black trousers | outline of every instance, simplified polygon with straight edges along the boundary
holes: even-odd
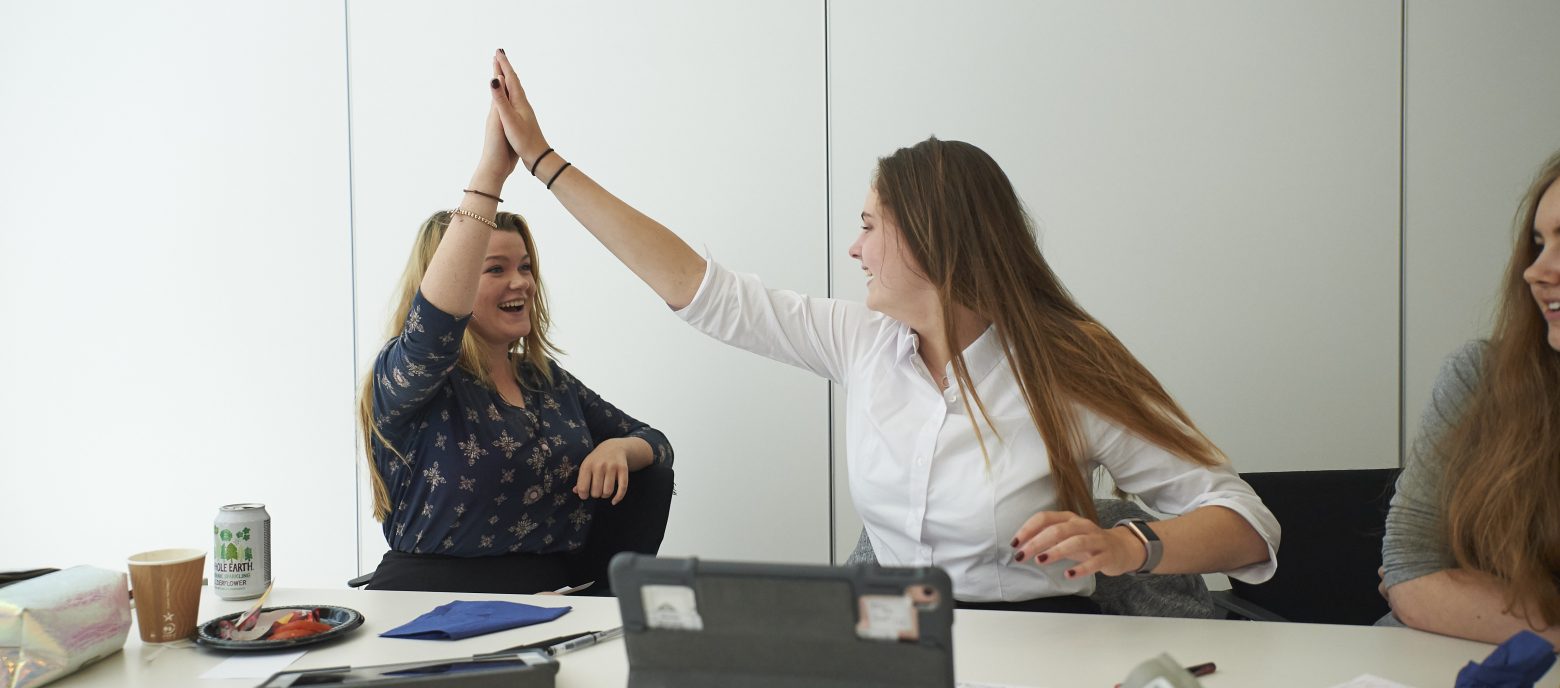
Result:
[[[626,551],[655,555],[664,538],[672,498],[674,472],[669,466],[651,466],[630,474],[629,488],[622,502],[614,506],[606,499],[598,500],[586,544],[575,552],[547,554],[515,553],[484,557],[459,557],[431,554],[415,554],[393,551],[387,552],[367,585],[368,589],[531,594],[594,581],[593,585],[577,595],[611,596],[608,565],[615,554]]]

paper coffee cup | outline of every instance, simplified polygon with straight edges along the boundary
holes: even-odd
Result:
[[[139,633],[143,643],[166,643],[192,637],[197,620],[206,551],[191,547],[149,551],[133,555],[127,560]]]

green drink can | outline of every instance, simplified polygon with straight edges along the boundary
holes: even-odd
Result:
[[[213,527],[212,585],[219,598],[226,600],[239,600],[256,598],[263,594],[272,581],[271,554],[271,519],[263,504],[253,503],[229,504],[220,508]]]

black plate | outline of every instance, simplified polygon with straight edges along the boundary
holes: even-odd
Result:
[[[262,608],[259,613],[289,609],[318,609],[318,620],[332,626],[331,629],[309,636],[291,639],[240,641],[220,638],[218,625],[221,620],[235,621],[244,612],[239,612],[219,617],[201,624],[196,628],[195,641],[204,646],[226,650],[243,650],[248,651],[285,649],[330,641],[344,636],[361,625],[365,619],[360,612],[349,608],[326,605],[286,605]]]

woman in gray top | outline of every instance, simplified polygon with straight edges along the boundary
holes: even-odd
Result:
[[[1515,245],[1503,285],[1496,326],[1488,341],[1470,343],[1448,360],[1436,384],[1432,402],[1424,415],[1423,429],[1400,479],[1389,513],[1383,549],[1383,589],[1397,621],[1417,629],[1492,643],[1502,642],[1523,629],[1533,629],[1560,647],[1560,485],[1560,182],[1560,153],[1542,167],[1519,209]]]

